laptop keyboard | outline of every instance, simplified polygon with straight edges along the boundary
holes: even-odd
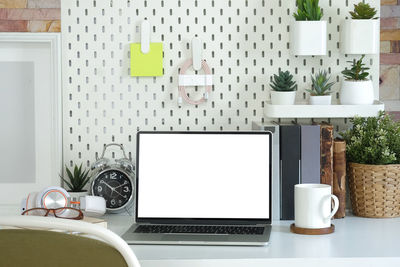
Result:
[[[264,227],[259,227],[237,226],[207,226],[187,225],[181,226],[183,225],[140,225],[135,229],[134,233],[177,233],[200,234],[228,234],[251,235],[262,235],[264,232]]]

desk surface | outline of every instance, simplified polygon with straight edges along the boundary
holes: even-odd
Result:
[[[315,236],[298,235],[290,233],[289,228],[291,221],[279,221],[273,222],[270,245],[262,247],[209,246],[185,246],[177,245],[173,246],[159,245],[137,245],[131,246],[144,267],[153,266],[194,266],[199,267],[208,266],[228,267],[243,266],[277,266],[284,267],[289,266],[326,267],[375,266],[400,266],[400,218],[390,219],[370,219],[351,216],[333,221],[336,227],[335,233],[329,235]],[[121,236],[133,223],[133,217],[121,215],[108,215],[104,217],[108,222],[108,228]],[[15,208],[5,208],[0,206],[0,215],[16,215]]]
[[[400,218],[390,219],[371,219],[349,216],[344,219],[334,220],[336,231],[332,234],[328,235],[314,236],[298,235],[290,232],[289,227],[292,221],[278,221],[273,223],[270,244],[264,247],[207,246],[184,246],[178,245],[174,246],[154,245],[137,245],[131,246],[140,260],[191,259],[254,259],[277,258],[345,258],[350,257],[354,258],[363,257],[400,257],[399,240],[400,242]],[[121,235],[130,227],[133,218],[129,216],[112,215],[108,215],[106,219],[109,223],[109,229]]]

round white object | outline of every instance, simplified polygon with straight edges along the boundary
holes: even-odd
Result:
[[[310,99],[310,104],[313,105],[331,105],[331,95],[316,96],[312,96],[311,94]]]
[[[295,102],[296,91],[289,91],[285,92],[279,91],[271,91],[271,103],[274,105],[293,105]]]
[[[340,96],[340,103],[343,105],[369,105],[373,104],[374,100],[374,90],[373,85],[371,80],[360,81],[348,80],[343,80],[341,87]]]

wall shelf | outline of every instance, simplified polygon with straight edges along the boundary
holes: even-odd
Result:
[[[341,105],[337,104],[327,105],[310,105],[301,103],[293,105],[273,105],[268,101],[264,109],[264,113],[265,117],[270,118],[350,118],[356,115],[363,117],[368,117],[377,115],[379,111],[384,110],[384,103],[379,101],[375,100],[374,104],[370,105]]]

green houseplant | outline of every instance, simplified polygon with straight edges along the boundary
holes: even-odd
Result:
[[[71,196],[71,197],[80,199],[78,197],[83,196],[88,194],[87,190],[85,190],[85,187],[90,180],[91,176],[89,173],[90,170],[82,169],[82,163],[79,167],[75,163],[74,168],[70,170],[66,165],[65,167],[65,171],[67,175],[68,179],[66,179],[62,176],[60,176],[62,180],[69,189],[68,191]]]
[[[315,105],[330,105],[331,103],[331,89],[335,82],[329,82],[330,78],[327,71],[325,70],[320,70],[320,71],[315,74],[316,75],[311,75],[312,87],[311,89],[307,89],[307,90],[310,94],[310,104]]]
[[[354,5],[354,11],[351,11],[349,12],[353,20],[354,19],[360,19],[365,20],[374,19],[378,19],[378,17],[375,17],[377,10],[374,8],[373,8],[367,3],[360,2],[360,3]]]
[[[365,56],[364,55],[358,60],[355,59],[347,62],[351,64],[351,68],[343,70],[342,73],[344,77],[341,88],[340,96],[340,100],[341,104],[351,104],[356,105],[373,104],[374,100],[374,90],[372,82],[369,78],[369,73],[366,71],[370,69],[364,65],[363,60]]]
[[[272,82],[271,81],[270,85],[273,90],[271,92],[271,103],[275,105],[290,105],[294,104],[296,92],[297,88],[296,83],[293,79],[293,75],[288,71],[282,71],[280,69],[278,75],[274,74],[271,78]]]
[[[364,1],[354,5],[354,10],[349,12],[351,19],[344,20],[341,26],[341,49],[344,54],[375,54],[379,52],[379,18],[376,16],[377,10]]]
[[[293,15],[295,20],[291,25],[290,37],[291,43],[291,53],[294,55],[326,55],[327,30],[327,22],[321,20],[323,16],[323,11],[319,5],[319,0],[297,0],[297,11]]]
[[[396,197],[400,194],[400,123],[393,121],[393,119],[382,111],[377,117],[364,118],[356,117],[351,120],[353,127],[341,133],[341,135],[346,142],[346,155],[348,163],[348,171],[350,194],[353,211],[355,215],[367,217],[396,217],[400,216],[400,198]]]

